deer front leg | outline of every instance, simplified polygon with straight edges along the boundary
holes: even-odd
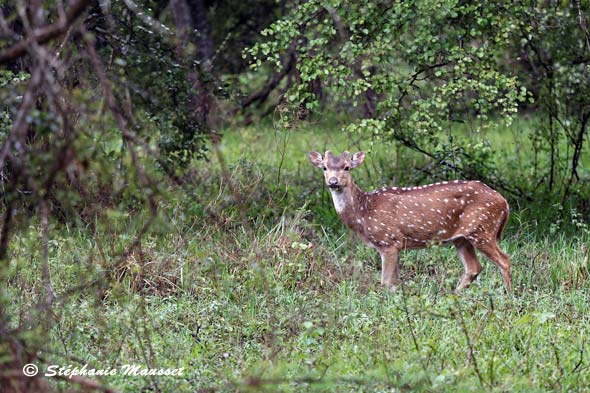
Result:
[[[384,250],[380,250],[381,257],[382,263],[382,268],[381,285],[392,290],[398,289],[399,281],[399,269],[398,265],[399,251],[394,248]]]

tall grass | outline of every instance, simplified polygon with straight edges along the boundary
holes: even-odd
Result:
[[[188,193],[170,187],[161,202],[159,219],[138,248],[118,262],[119,251],[127,247],[140,224],[122,215],[118,225],[71,228],[55,226],[49,253],[54,286],[59,297],[48,342],[39,342],[46,364],[111,366],[134,363],[157,367],[185,367],[184,377],[133,378],[116,375],[102,381],[120,390],[323,391],[373,391],[402,390],[435,391],[492,390],[502,391],[579,390],[590,383],[587,337],[590,333],[590,321],[585,310],[589,300],[588,248],[590,232],[581,219],[568,233],[545,224],[539,212],[515,205],[502,246],[512,258],[514,293],[505,294],[498,269],[487,261],[474,286],[460,295],[452,293],[464,269],[452,248],[441,247],[403,253],[401,271],[403,286],[393,294],[379,287],[380,263],[377,254],[363,245],[340,224],[319,174],[307,162],[307,150],[367,148],[366,142],[343,138],[337,131],[317,133],[313,127],[284,134],[255,128],[226,131],[222,151],[228,161],[232,185],[243,197],[237,205],[214,161],[194,168]],[[41,318],[34,306],[40,280],[37,250],[38,226],[34,223],[14,241],[6,296],[15,300],[8,307],[15,328],[28,318]],[[396,168],[388,146],[372,147],[367,168],[355,174],[363,188],[392,181],[413,163]],[[64,382],[50,381],[55,387],[67,388]]]

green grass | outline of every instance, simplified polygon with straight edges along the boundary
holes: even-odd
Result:
[[[171,188],[160,206],[161,214],[141,246],[122,260],[117,256],[133,242],[135,230],[145,217],[113,217],[93,233],[89,228],[53,227],[49,251],[53,283],[60,300],[53,308],[53,325],[46,339],[39,330],[23,330],[22,337],[36,337],[45,364],[103,367],[135,364],[186,369],[183,377],[107,377],[100,381],[122,391],[152,390],[291,391],[514,391],[581,390],[590,383],[587,339],[590,335],[588,250],[590,231],[581,221],[572,236],[528,218],[532,213],[515,205],[502,246],[512,257],[514,292],[505,295],[499,272],[488,260],[474,286],[458,296],[452,293],[462,274],[462,265],[452,248],[439,247],[402,254],[401,274],[404,285],[394,294],[379,287],[380,258],[341,226],[322,182],[322,175],[308,164],[306,154],[310,150],[367,149],[369,144],[338,132],[339,126],[319,132],[315,125],[286,133],[274,133],[270,127],[226,131],[222,147],[236,189],[244,198],[238,207],[214,160],[195,169],[192,195]],[[26,320],[47,318],[34,307],[41,293],[37,226],[34,222],[14,240],[5,296],[12,326],[27,326]],[[391,146],[373,147],[367,168],[355,174],[365,189],[410,166],[395,167]],[[389,176],[380,172],[382,162],[389,162]],[[53,387],[73,386],[52,380]]]

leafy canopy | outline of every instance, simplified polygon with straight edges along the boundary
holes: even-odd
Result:
[[[288,91],[287,102],[305,106],[310,110],[319,110],[320,103],[312,87],[319,81],[327,94],[337,102],[351,103],[354,108],[373,103],[374,108],[365,114],[365,119],[350,125],[349,129],[367,131],[378,139],[397,140],[446,164],[451,168],[469,173],[479,173],[481,178],[494,173],[489,163],[490,148],[484,141],[471,138],[459,138],[450,134],[448,122],[470,122],[474,133],[486,129],[490,115],[498,115],[509,122],[517,110],[517,106],[527,98],[527,90],[518,84],[517,77],[497,60],[503,57],[511,42],[511,34],[516,28],[513,5],[506,2],[465,2],[453,0],[419,0],[400,2],[363,0],[351,2],[335,0],[311,0],[298,6],[287,16],[275,22],[262,33],[267,39],[248,50],[253,66],[258,68],[265,60],[280,67],[280,54],[295,46],[298,58],[297,68],[301,82]]]

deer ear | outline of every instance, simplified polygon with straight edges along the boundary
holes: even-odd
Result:
[[[319,168],[323,168],[324,164],[322,155],[320,153],[313,151],[311,153],[310,151],[308,156],[311,163],[313,165]]]
[[[359,166],[364,162],[365,154],[365,153],[361,151],[354,154],[351,161],[352,167],[355,168]]]

